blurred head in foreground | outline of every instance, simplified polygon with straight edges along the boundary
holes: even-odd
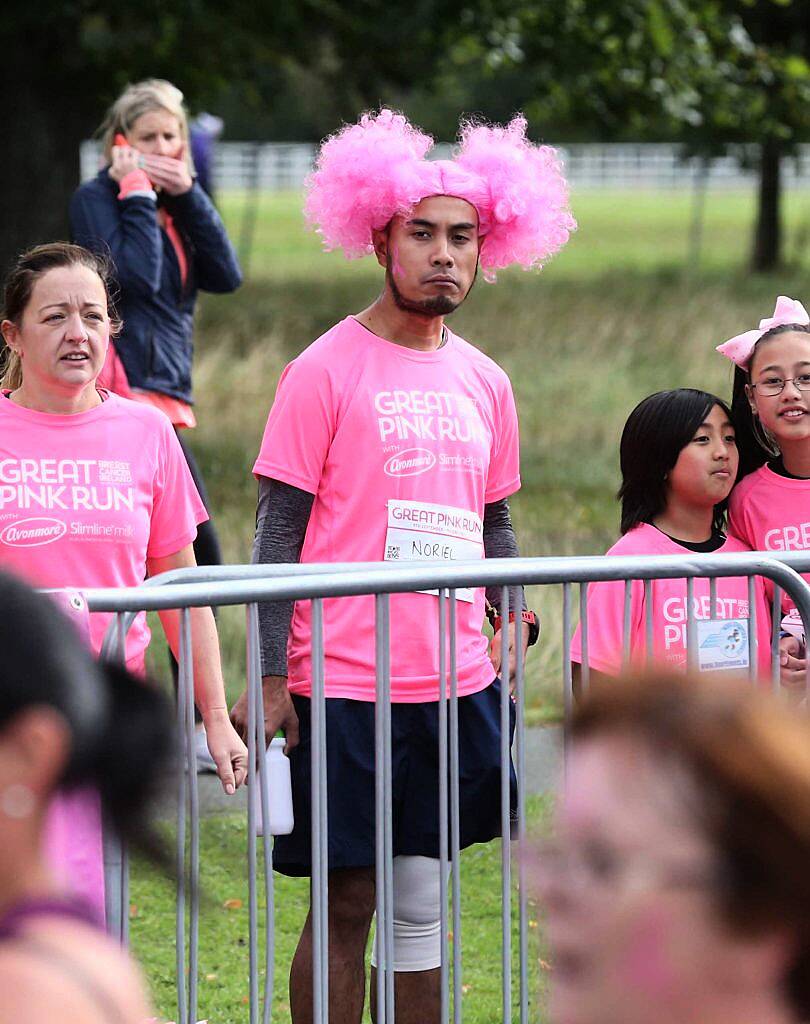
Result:
[[[47,810],[56,791],[85,786],[98,790],[107,821],[123,836],[153,854],[161,851],[142,824],[144,807],[158,779],[164,779],[172,735],[171,716],[161,694],[121,669],[97,664],[86,651],[77,632],[53,599],[36,593],[18,581],[0,573],[0,825],[0,1021],[10,1021],[138,1024],[152,1015],[141,975],[124,949],[101,929],[89,907],[57,883],[42,852]]]
[[[45,812],[53,793],[60,789],[88,786],[98,789],[107,819],[127,840],[150,850],[150,834],[143,822],[143,812],[160,779],[164,779],[172,740],[172,716],[161,693],[119,668],[94,662],[72,625],[51,599],[36,593],[15,578],[0,574],[0,743],[0,902],[15,895],[15,885],[25,889],[24,877],[36,867]]]
[[[564,795],[557,814],[557,839],[540,853],[539,895],[547,916],[552,955],[552,1018],[556,1024],[732,1024],[810,1021],[810,722],[807,717],[744,685],[719,679],[657,676],[596,686],[576,713]]]

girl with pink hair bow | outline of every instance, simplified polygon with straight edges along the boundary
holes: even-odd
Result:
[[[761,320],[757,329],[746,331],[718,346],[718,350],[736,364],[732,408],[740,455],[739,481],[729,500],[729,530],[753,549],[767,551],[810,550],[810,316],[801,302],[785,296],[779,296],[772,316]],[[794,641],[782,646],[782,683],[803,691],[806,684],[806,669],[804,628],[792,602],[784,598],[783,634],[792,633]]]

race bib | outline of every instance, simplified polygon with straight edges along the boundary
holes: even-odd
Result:
[[[387,525],[384,556],[384,561],[461,561],[482,559],[483,555],[483,521],[477,513],[456,507],[408,500],[390,499],[387,504]],[[469,602],[474,600],[475,588],[461,588],[454,591],[458,600]],[[437,595],[437,590],[426,590],[419,593]]]
[[[698,644],[698,666],[700,671],[715,671],[728,669],[745,670],[749,668],[749,624],[747,619],[729,619],[725,620],[698,620],[696,624]]]

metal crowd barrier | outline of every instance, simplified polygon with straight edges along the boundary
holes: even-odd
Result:
[[[749,663],[753,675],[757,661],[755,576],[773,581],[773,613],[780,609],[782,591],[793,600],[806,627],[810,620],[810,589],[796,570],[810,572],[810,554],[739,554],[638,557],[513,558],[468,562],[203,567],[166,573],[136,588],[85,590],[89,610],[115,613],[105,643],[106,655],[123,657],[125,635],[139,611],[179,609],[181,618],[177,728],[190,770],[180,773],[178,798],[176,952],[178,1024],[195,1024],[198,1009],[199,873],[199,809],[193,742],[193,681],[191,607],[246,605],[246,623],[250,793],[258,792],[265,823],[271,819],[264,757],[255,758],[264,738],[257,603],[270,600],[310,600],[312,604],[312,848],[313,986],[315,1024],[328,1023],[328,826],[326,802],[323,603],[324,599],[374,594],[376,633],[376,904],[378,945],[377,1024],[394,1024],[390,656],[390,594],[438,589],[439,675],[445,682],[439,701],[439,777],[442,929],[441,1022],[462,1021],[462,942],[459,859],[459,769],[455,590],[462,587],[501,586],[503,619],[508,618],[510,585],[562,585],[563,629],[562,676],[566,714],[574,704],[570,648],[574,584],[578,584],[583,659],[582,686],[588,687],[587,585],[599,581],[625,580],[624,650],[629,655],[630,586],[633,580],[643,580],[647,597],[652,580],[685,578],[687,585],[687,650],[693,663],[696,640],[693,596],[694,578],[710,578],[712,618],[718,577],[749,577]],[[518,782],[517,827],[511,830],[509,784],[509,686],[501,692],[501,994],[503,1022],[513,1020],[512,879],[511,835],[519,850],[526,840],[525,696],[522,664],[517,660],[514,755]],[[264,838],[262,865],[266,897],[263,1000],[259,996],[259,969],[256,800],[248,799],[250,1024],[270,1022],[273,998],[274,918],[271,842]],[[109,929],[126,942],[128,927],[127,853],[109,841],[106,845],[107,908]],[[529,1021],[530,992],[525,857],[516,856],[518,909],[517,996],[519,1024]],[[778,687],[778,633],[776,629],[772,649],[773,684]],[[652,616],[648,599],[646,625],[647,649],[651,648]]]

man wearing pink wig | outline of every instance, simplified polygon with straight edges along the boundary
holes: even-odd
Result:
[[[445,327],[444,318],[465,301],[480,267],[487,281],[511,264],[537,268],[565,243],[575,224],[568,210],[567,190],[554,150],[529,142],[523,117],[504,127],[464,125],[455,160],[426,161],[432,141],[398,114],[382,109],[326,139],[307,187],[306,214],[329,248],[342,248],[349,259],[373,253],[386,275],[382,292],[366,309],[339,322],[288,365],[281,378],[254,469],[260,490],[254,560],[275,563],[469,559],[518,555],[507,500],[520,486],[517,415],[509,379],[493,361]],[[395,994],[397,1024],[439,1021],[441,964],[438,779],[439,628],[436,592],[391,596],[391,648]],[[328,781],[330,1021],[359,1024],[365,992],[364,955],[375,903],[374,782],[375,629],[373,597],[325,601],[325,671]],[[500,835],[500,588],[456,591],[461,847]],[[293,777],[295,830],[275,841],[274,867],[290,875],[310,875],[310,754],[311,624],[309,603],[263,605],[261,619],[266,733],[285,730]],[[308,917],[293,963],[290,986],[294,1024],[312,1020],[312,935]],[[521,587],[510,595],[510,613],[508,673],[538,635],[536,616],[525,609]],[[481,634],[486,598],[493,607],[493,650]],[[232,712],[237,727],[246,728],[244,696]]]

